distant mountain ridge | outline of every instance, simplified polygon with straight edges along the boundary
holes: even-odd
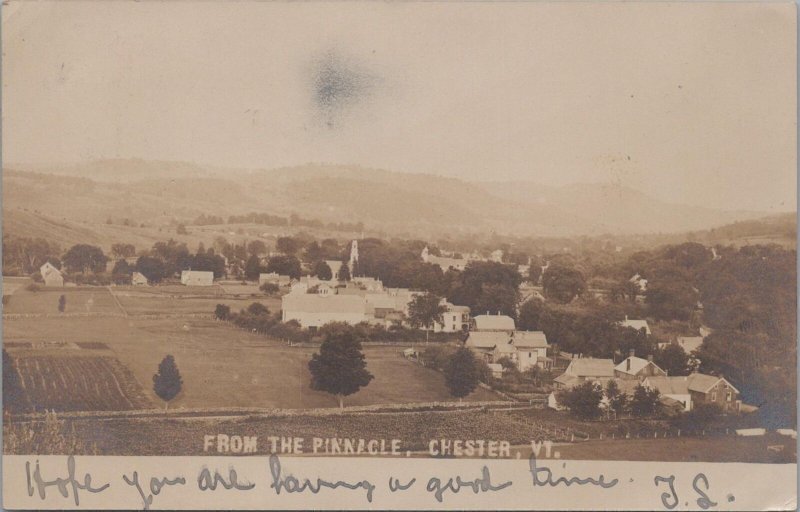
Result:
[[[244,170],[198,165],[190,163],[123,159],[94,161],[76,166],[19,166],[5,169],[3,181],[4,210],[35,205],[40,212],[54,218],[104,223],[108,218],[131,218],[137,222],[162,223],[191,221],[201,214],[223,216],[253,212],[287,215],[293,213],[326,221],[363,222],[366,226],[392,233],[411,233],[444,235],[476,232],[542,236],[564,236],[608,233],[621,234],[694,231],[765,216],[764,212],[722,211],[704,207],[664,202],[629,187],[606,183],[595,183],[550,187],[528,182],[471,183],[457,178],[397,172],[353,166],[312,164],[288,168]]]

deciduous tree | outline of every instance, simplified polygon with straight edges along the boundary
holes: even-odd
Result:
[[[409,321],[413,328],[424,328],[426,331],[426,339],[430,330],[433,329],[436,323],[443,324],[443,314],[447,311],[447,307],[442,304],[440,297],[430,293],[423,294],[415,295],[409,304]]]
[[[453,353],[444,368],[445,382],[451,395],[460,399],[467,396],[477,388],[480,377],[480,371],[474,355],[470,349],[462,346]]]
[[[603,397],[603,390],[601,386],[595,382],[587,381],[570,389],[562,391],[558,395],[558,402],[565,407],[569,409],[570,413],[582,419],[590,419],[598,417],[601,413],[600,404]]]
[[[69,271],[86,273],[88,271],[99,273],[105,271],[105,266],[108,258],[104,255],[102,250],[98,247],[85,244],[78,244],[71,247],[64,256],[62,260],[66,267]]]

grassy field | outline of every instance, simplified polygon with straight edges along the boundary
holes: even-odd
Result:
[[[65,313],[122,313],[117,304],[107,288],[98,287],[92,290],[82,289],[45,290],[34,292],[23,289],[16,290],[7,302],[3,312],[13,314],[18,313],[27,314],[58,314],[58,304],[60,295],[64,295],[66,299]]]
[[[172,298],[154,294],[150,297],[118,297],[131,317],[66,317],[6,318],[3,324],[4,340],[14,343],[50,341],[73,342],[97,342],[107,344],[117,359],[128,367],[153,403],[161,403],[151,390],[152,376],[162,358],[169,353],[174,356],[183,378],[184,391],[171,403],[171,407],[265,407],[298,408],[335,407],[337,402],[330,395],[310,390],[307,363],[314,349],[289,347],[278,341],[235,328],[230,324],[202,318],[139,318],[136,314],[186,312],[210,313],[216,303],[229,303],[235,310],[247,305],[253,300],[225,299]],[[347,399],[347,404],[358,405],[431,402],[450,399],[442,375],[404,359],[401,354],[402,346],[366,347],[368,369],[376,376],[370,385]],[[17,303],[16,312],[43,311],[52,297],[54,311],[58,293],[50,297],[40,292],[19,292],[12,297],[11,304]],[[67,305],[94,295],[94,307],[117,308],[108,290],[98,288],[97,292],[67,292]],[[479,388],[468,400],[497,400],[499,396]],[[278,306],[277,299],[259,300],[274,311]]]
[[[185,296],[172,296],[139,294],[133,295],[127,294],[114,293],[128,315],[138,315],[159,313],[182,314],[213,314],[216,304],[223,304],[229,305],[232,311],[238,311],[245,308],[255,301],[264,305],[271,311],[280,311],[281,304],[280,299],[261,296],[256,298],[234,298],[224,297],[212,298]]]

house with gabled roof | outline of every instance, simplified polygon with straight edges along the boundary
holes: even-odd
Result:
[[[131,278],[131,284],[135,286],[140,286],[149,284],[148,278],[139,272],[133,272]]]
[[[554,379],[554,384],[557,389],[567,389],[583,383],[587,381],[599,381],[603,383],[614,377],[614,364],[612,359],[595,358],[585,357],[579,357],[572,360],[563,374]]]
[[[464,346],[470,349],[479,357],[489,363],[495,363],[504,357],[510,358],[520,371],[525,371],[534,366],[548,369],[551,365],[551,361],[547,356],[547,351],[549,347],[545,334],[540,331],[470,331]]]
[[[53,265],[48,261],[43,264],[40,268],[40,272],[46,287],[64,287],[64,281],[62,273]]]
[[[699,403],[715,403],[725,412],[738,412],[742,406],[739,397],[739,391],[728,381],[724,377],[708,375],[699,373],[694,373],[687,376],[653,376],[645,378],[643,385],[652,389],[657,389],[663,397],[671,398],[683,404],[685,411],[690,411]]]
[[[651,354],[646,360],[635,356],[635,352],[631,349],[629,357],[624,360],[614,367],[614,377],[627,380],[641,380],[649,376],[665,376],[668,374],[653,362],[653,358]]]

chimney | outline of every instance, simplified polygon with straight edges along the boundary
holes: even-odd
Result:
[[[649,362],[653,362],[653,355],[651,354],[650,353],[647,357],[647,359]]]
[[[626,369],[628,372],[631,368],[631,359],[630,357],[626,359]]]
[[[626,323],[628,320],[628,316],[626,313],[625,318]]]
[[[629,357],[635,357],[635,349],[630,349],[629,352]]]

